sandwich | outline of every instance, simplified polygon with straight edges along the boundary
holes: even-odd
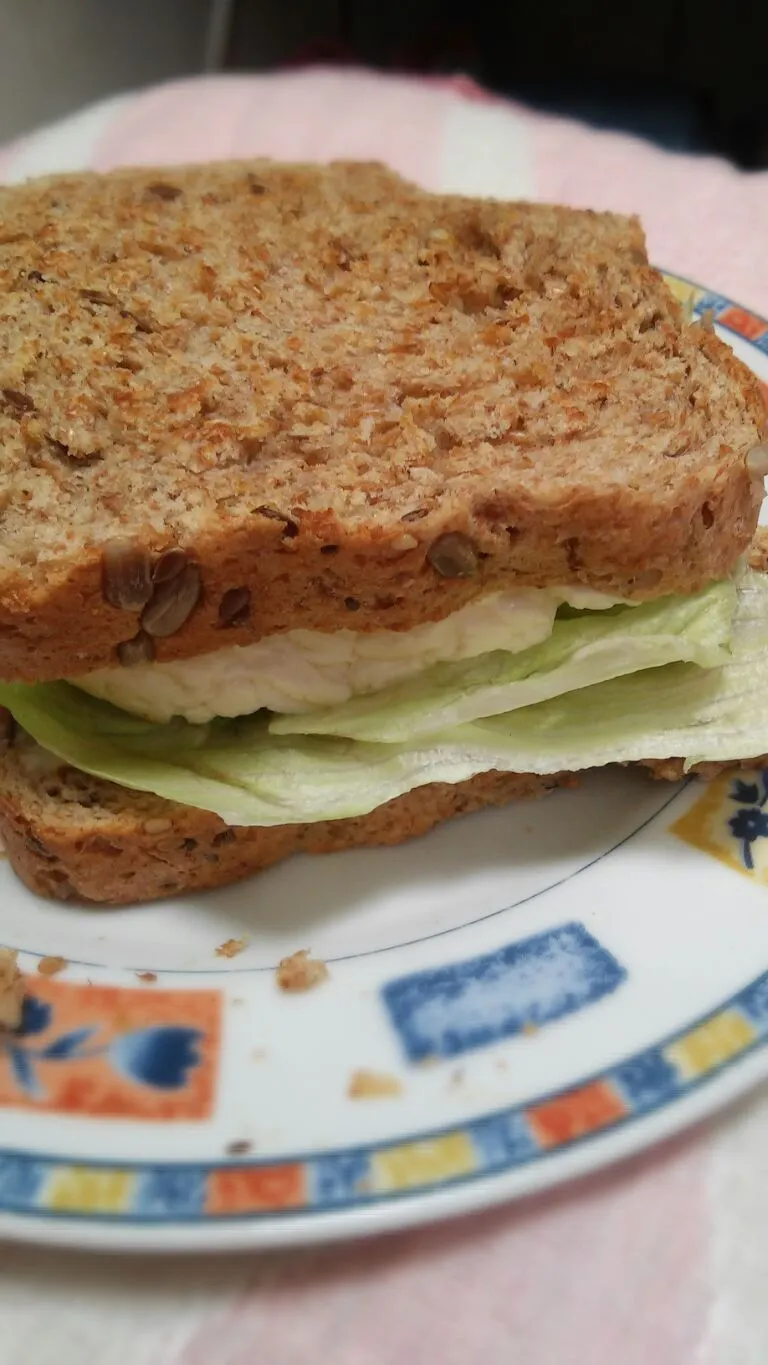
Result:
[[[0,556],[0,830],[16,873],[40,895],[119,904],[223,885],[292,854],[398,842],[454,815],[571,785],[589,767],[642,763],[664,778],[741,762],[768,751],[768,577],[749,563],[768,465],[761,386],[710,328],[690,320],[648,260],[640,223],[618,215],[427,194],[379,165],[292,166],[261,162],[54,177],[0,190],[0,439],[3,451]]]

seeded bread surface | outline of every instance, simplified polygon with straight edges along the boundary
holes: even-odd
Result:
[[[18,730],[13,744],[0,755],[0,833],[14,871],[33,891],[47,898],[113,904],[140,902],[228,884],[264,869],[295,853],[330,853],[356,847],[394,845],[423,834],[451,817],[524,798],[543,795],[559,785],[576,785],[578,779],[567,775],[539,776],[488,772],[461,784],[433,784],[416,789],[359,818],[267,828],[228,827],[215,815],[97,779],[59,763]]]
[[[684,322],[679,306],[648,262],[638,221],[608,214],[426,194],[378,165],[287,166],[255,162],[56,177],[0,190],[0,515],[0,677],[31,680],[69,676],[134,658],[184,658],[289,629],[404,629],[448,614],[483,592],[518,585],[582,584],[629,599],[692,591],[728,572],[754,530],[762,490],[745,469],[746,453],[760,439],[764,413],[757,382],[712,333]]]

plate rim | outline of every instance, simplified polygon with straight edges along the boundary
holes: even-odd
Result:
[[[16,1226],[60,1228],[54,1239],[71,1245],[112,1246],[199,1250],[199,1245],[189,1246],[189,1231],[204,1229],[206,1246],[247,1245],[249,1240],[228,1229],[268,1229],[262,1245],[279,1246],[339,1239],[351,1221],[361,1224],[357,1235],[384,1229],[384,1225],[410,1226],[423,1220],[419,1208],[441,1196],[446,1204],[436,1218],[489,1205],[514,1196],[514,1187],[525,1181],[526,1196],[623,1159],[694,1124],[768,1075],[768,1011],[759,1032],[757,1022],[744,1014],[755,1030],[753,1039],[709,1069],[684,1079],[676,1096],[661,1099],[638,1113],[631,1109],[602,1129],[587,1131],[549,1149],[539,1148],[522,1161],[510,1161],[497,1172],[480,1169],[412,1188],[361,1196],[336,1205],[308,1204],[305,1208],[222,1214],[207,1213],[160,1220],[130,1213],[64,1212],[44,1207],[18,1212],[0,1205],[0,1235]],[[743,1009],[742,998],[768,984],[768,967],[715,1006],[657,1040],[563,1086],[510,1106],[498,1106],[459,1123],[399,1135],[386,1140],[312,1152],[287,1153],[278,1158],[235,1159],[227,1161],[145,1161],[90,1158],[84,1164],[41,1151],[0,1147],[0,1157],[31,1164],[50,1162],[56,1169],[84,1165],[89,1169],[138,1173],[155,1170],[267,1170],[321,1159],[375,1154],[389,1148],[469,1134],[475,1125],[511,1118],[594,1085],[611,1081],[614,1073],[672,1045],[725,1014]],[[596,1149],[605,1154],[598,1164],[590,1158]],[[401,1219],[396,1210],[418,1208]],[[381,1219],[380,1211],[391,1207],[395,1211]],[[24,1240],[40,1240],[31,1233]],[[79,1235],[87,1228],[87,1240]]]

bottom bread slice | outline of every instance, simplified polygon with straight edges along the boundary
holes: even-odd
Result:
[[[230,827],[213,814],[125,788],[61,765],[20,731],[0,757],[0,835],[15,873],[34,891],[44,897],[115,905],[149,900],[224,885],[264,869],[294,853],[329,853],[356,847],[400,844],[455,816],[521,799],[540,796],[559,786],[577,784],[578,779],[568,774],[545,776],[489,772],[457,785],[435,784],[420,787],[359,818],[265,828]]]
[[[543,776],[488,771],[460,784],[431,784],[416,789],[364,815],[347,819],[266,828],[229,826],[213,814],[128,789],[63,765],[17,728],[0,755],[0,834],[13,870],[28,887],[43,897],[115,905],[140,902],[225,885],[264,869],[294,853],[330,853],[357,847],[395,845],[424,834],[443,821],[481,809],[541,796],[558,787],[577,787],[580,777],[569,772]],[[683,776],[683,759],[649,761],[642,765],[657,779],[676,781]],[[705,780],[743,764],[702,764],[695,772]],[[750,766],[768,766],[768,755],[750,761]]]

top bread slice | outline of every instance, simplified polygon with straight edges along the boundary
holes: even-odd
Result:
[[[404,629],[447,615],[477,595],[503,587],[581,584],[626,599],[692,591],[729,571],[752,537],[762,492],[744,462],[763,432],[764,410],[757,382],[710,331],[687,323],[659,274],[648,265],[639,222],[610,214],[427,194],[378,165],[291,166],[256,162],[55,177],[0,191],[0,508],[0,677],[27,680],[58,678],[138,658],[180,659],[292,628]]]

